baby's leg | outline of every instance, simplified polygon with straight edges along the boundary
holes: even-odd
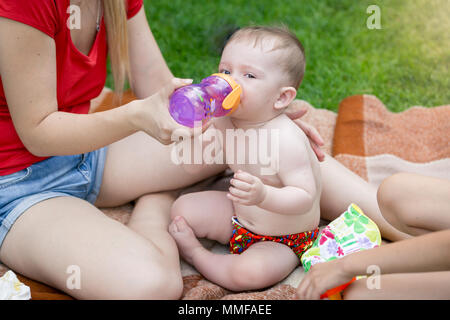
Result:
[[[180,255],[189,263],[193,265],[192,258],[193,252],[199,247],[203,248],[196,238],[206,238],[217,241],[223,244],[228,244],[232,233],[232,227],[231,218],[234,214],[234,208],[231,202],[226,196],[226,192],[212,191],[207,191],[203,192],[192,193],[181,196],[173,205],[171,212],[172,222],[169,227],[169,231],[177,243]],[[189,229],[193,236],[191,237],[183,237],[184,234],[179,232],[177,223],[181,218],[191,226]]]
[[[177,216],[183,217],[192,229],[198,238],[206,238],[217,241],[223,244],[228,244],[232,233],[232,227],[231,218],[234,214],[234,208],[232,203],[226,196],[226,192],[220,191],[206,191],[200,192],[190,193],[182,196],[177,199],[172,206],[171,213],[172,220]]]
[[[251,290],[264,288],[275,284],[283,279],[299,264],[299,260],[296,254],[286,245],[268,241],[254,244],[241,254],[216,254],[207,250],[200,244],[192,230],[183,218],[177,217],[168,229],[179,245],[189,248],[189,259],[191,264],[204,276],[211,281],[223,287],[233,291]]]

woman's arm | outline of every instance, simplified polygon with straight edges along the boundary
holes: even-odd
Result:
[[[151,95],[168,83],[173,76],[165,61],[163,56],[151,31],[146,17],[144,8],[143,6],[137,15],[128,20],[128,31],[131,77],[130,85],[136,97],[142,99]],[[324,143],[318,131],[312,126],[299,119],[308,111],[304,109],[299,110],[292,106],[286,113],[305,133],[308,137],[312,147],[320,162],[325,160],[325,155],[320,148]]]
[[[0,18],[0,73],[9,109],[16,131],[26,148],[36,156],[45,156],[78,154],[94,150],[121,139],[137,131],[142,130],[164,143],[170,143],[171,132],[180,127],[170,116],[167,109],[168,97],[176,87],[187,83],[177,79],[171,82],[157,93],[144,100],[136,100],[122,107],[103,112],[90,114],[74,114],[58,111],[56,76],[56,57],[54,40],[47,35],[27,25],[8,19]]]
[[[132,18],[128,20],[128,33],[130,64],[132,81],[130,81],[130,85],[137,98],[142,99],[151,95],[159,90],[171,80],[173,76],[167,65],[155,39],[150,29],[143,6],[140,11]]]
[[[367,273],[367,268],[372,265],[378,265],[382,274],[420,272],[443,271],[450,270],[450,230],[443,230],[445,231],[431,233],[426,235],[388,244],[372,250],[366,250],[354,255],[349,255],[343,258],[341,262],[344,270],[347,274],[359,275],[363,275]]]
[[[311,298],[318,299],[320,295],[330,289],[350,281],[354,276],[371,274],[369,267],[376,266],[382,274],[429,272],[450,270],[450,230],[443,230],[445,231],[435,232],[422,236],[388,244],[377,248],[363,251],[349,255],[340,259],[314,265],[307,274],[297,289],[297,296],[302,299]]]

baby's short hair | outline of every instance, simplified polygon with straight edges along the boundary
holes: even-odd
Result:
[[[254,40],[254,46],[262,43],[263,39],[271,38],[275,40],[275,44],[271,51],[281,49],[286,50],[280,65],[285,69],[288,79],[290,85],[298,89],[303,79],[306,65],[304,48],[302,44],[295,34],[290,31],[286,26],[250,26],[239,29],[234,33],[233,33],[227,42],[227,45],[233,41],[248,40]]]

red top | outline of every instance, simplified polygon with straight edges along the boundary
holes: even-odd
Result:
[[[8,18],[31,26],[43,32],[54,39],[56,48],[57,84],[57,98],[59,111],[83,114],[88,113],[90,105],[90,100],[98,96],[104,87],[107,73],[106,63],[107,59],[107,45],[105,24],[102,17],[101,25],[91,49],[87,56],[80,52],[71,41],[70,30],[66,25],[72,11],[68,10],[71,0],[0,0],[0,17]],[[2,82],[0,76],[0,175],[7,175],[23,169],[39,161],[46,159],[48,157],[37,157],[28,152],[15,131],[6,100]],[[143,0],[127,0],[128,7],[127,12],[128,19],[134,16],[141,9]]]

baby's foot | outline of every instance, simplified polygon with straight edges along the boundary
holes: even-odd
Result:
[[[187,223],[184,218],[180,216],[176,216],[172,221],[169,227],[169,232],[175,240],[181,255],[189,264],[193,265],[193,261],[194,253],[199,251],[199,249],[204,249],[191,228]]]

